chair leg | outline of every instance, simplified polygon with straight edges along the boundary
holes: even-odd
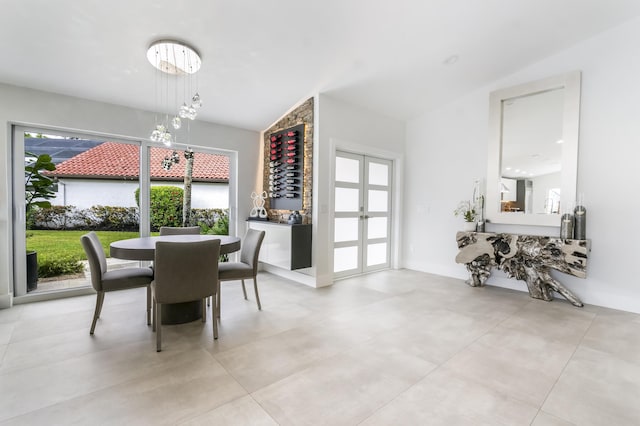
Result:
[[[94,314],[90,331],[90,335],[94,334],[95,327],[101,311],[104,298],[104,292],[102,291],[98,291],[97,293],[96,304],[94,312]]]
[[[161,304],[157,303],[155,303],[155,309],[156,313],[155,317],[156,329],[156,338],[157,352],[161,352]]]
[[[213,327],[213,332],[214,340],[218,339],[218,325],[217,316],[218,318],[216,303],[213,303],[213,305],[211,311]]]
[[[222,282],[218,281],[217,286],[216,298],[217,312],[217,317],[220,318],[221,310],[221,283]]]
[[[242,289],[244,294],[244,299],[247,300],[247,295],[244,279],[241,280],[242,285]]]
[[[254,288],[257,304],[259,310],[261,310],[261,304],[258,291],[257,281],[257,277],[255,275],[253,278],[254,284]]]
[[[156,308],[155,297],[153,298],[152,307],[152,331],[155,332],[156,332]]]
[[[147,325],[150,325],[151,323],[151,287],[149,286],[147,286]]]

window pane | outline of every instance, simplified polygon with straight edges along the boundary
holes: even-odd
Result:
[[[377,217],[375,218],[371,218],[367,220],[367,224],[368,228],[367,237],[368,239],[381,238],[387,238],[387,217]]]
[[[337,187],[335,190],[335,212],[355,212],[359,211],[359,190],[352,188],[341,188]]]
[[[387,202],[388,196],[388,191],[372,190],[368,190],[368,210],[378,212],[386,212],[388,208]]]
[[[386,263],[387,255],[387,243],[379,243],[377,244],[372,244],[368,245],[367,250],[367,266],[382,264]]]
[[[369,165],[369,176],[368,180],[369,184],[376,185],[388,185],[388,165],[384,164],[375,163],[371,162]]]
[[[337,242],[350,241],[354,241],[358,240],[358,226],[359,218],[336,218],[334,222],[334,241]]]
[[[357,183],[359,182],[359,166],[360,162],[357,160],[341,157],[336,157],[336,175],[335,180],[344,182]]]
[[[334,249],[334,272],[338,272],[347,270],[356,269],[358,266],[358,249],[355,245],[354,247],[348,247],[338,248]]]

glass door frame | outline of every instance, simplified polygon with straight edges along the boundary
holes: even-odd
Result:
[[[11,153],[12,159],[11,182],[12,222],[13,246],[11,252],[10,264],[13,269],[11,276],[13,280],[12,285],[14,303],[20,303],[94,293],[94,289],[90,286],[37,294],[27,294],[26,287],[26,259],[14,254],[26,252],[26,227],[24,165],[24,155],[25,149],[24,136],[26,132],[30,133],[53,134],[67,137],[92,138],[111,142],[131,144],[140,147],[145,143],[138,138],[131,138],[95,132],[72,130],[45,126],[17,123],[13,123],[11,130]],[[140,221],[139,228],[141,236],[149,236],[149,179],[143,179],[143,170],[149,170],[148,150],[140,149],[139,181],[140,193]]]
[[[394,251],[394,214],[395,206],[393,197],[395,169],[396,162],[392,159],[354,152],[337,148],[333,150],[331,205],[333,214],[331,221],[331,252],[332,256],[331,268],[334,279],[387,269],[394,266],[397,258]],[[338,212],[335,209],[336,202],[335,198],[336,188],[359,189],[358,211]],[[358,218],[358,240],[351,240],[340,242],[335,242],[335,219],[342,218]],[[336,180],[336,157],[352,159],[358,161],[358,173],[359,179],[358,183],[345,182]],[[357,247],[359,252],[357,258],[357,264],[355,268],[334,272],[335,248]],[[382,190],[387,191],[387,210],[383,213],[369,211],[369,190]],[[387,185],[377,185],[369,183],[369,168],[371,163],[383,164],[388,166]],[[387,243],[386,258],[384,263],[368,266],[368,252],[369,244]],[[386,238],[369,239],[369,218],[387,217]]]

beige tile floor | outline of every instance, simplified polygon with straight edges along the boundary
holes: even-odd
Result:
[[[257,311],[251,290],[245,302],[238,282],[223,283],[223,303],[219,341],[213,341],[211,321],[163,327],[163,352],[155,352],[155,336],[145,324],[144,289],[108,294],[94,337],[88,335],[94,302],[94,295],[22,305],[0,312],[0,424],[49,424],[330,425],[636,425],[640,424],[640,315],[594,307],[576,308],[560,299],[551,303],[530,299],[527,294],[492,287],[470,288],[460,280],[405,270],[383,272],[340,281],[330,288],[312,289],[263,272],[259,277],[263,310]]]

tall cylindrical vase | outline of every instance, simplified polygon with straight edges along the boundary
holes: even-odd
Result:
[[[560,238],[565,239],[573,239],[574,223],[574,219],[573,215],[569,213],[566,213],[562,215],[561,219]]]
[[[577,205],[574,210],[574,238],[580,240],[586,240],[586,208],[581,205]]]

